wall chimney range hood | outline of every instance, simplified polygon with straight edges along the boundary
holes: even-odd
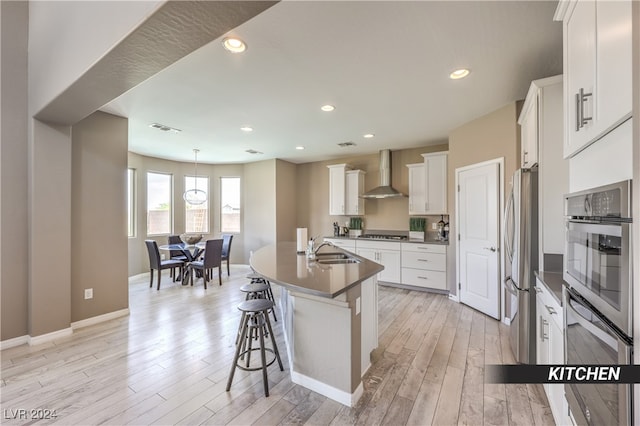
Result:
[[[369,199],[396,198],[407,196],[405,195],[395,189],[391,186],[391,155],[390,150],[380,150],[379,161],[380,181],[380,185],[362,195],[362,198]]]

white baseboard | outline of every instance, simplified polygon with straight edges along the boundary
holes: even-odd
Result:
[[[361,381],[354,393],[350,393],[346,392],[307,376],[294,371],[291,369],[291,380],[295,383],[307,388],[349,407],[354,407],[362,395],[363,393],[363,385]]]
[[[59,330],[49,333],[37,336],[28,336],[28,345],[33,346],[49,342],[62,337],[67,337],[73,334],[73,331],[71,327]]]
[[[459,303],[460,301],[459,297],[456,293],[455,295],[450,293],[449,294],[449,300],[453,301],[454,302]]]
[[[32,336],[26,335],[10,339],[0,342],[0,350],[2,350],[26,344],[33,346],[49,342],[62,337],[66,337],[72,335],[74,330],[93,325],[121,317],[129,315],[130,312],[128,308],[97,316],[83,320],[71,323],[70,327],[68,328],[37,336]]]
[[[29,340],[29,336],[27,335],[26,335],[14,338],[3,341],[0,342],[0,350],[3,350],[18,346],[25,344],[27,344]]]
[[[120,310],[89,318],[71,323],[71,328],[74,330],[104,322],[121,317],[129,315],[130,312],[128,308]]]

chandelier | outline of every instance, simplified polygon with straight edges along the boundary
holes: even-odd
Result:
[[[193,205],[199,205],[205,203],[207,200],[207,196],[206,192],[202,190],[198,190],[197,185],[197,177],[198,179],[197,170],[197,156],[200,149],[193,149],[194,155],[195,156],[194,167],[195,171],[194,176],[194,189],[190,189],[184,192],[183,197],[186,203]]]

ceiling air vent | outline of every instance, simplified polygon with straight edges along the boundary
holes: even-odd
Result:
[[[249,149],[244,152],[246,152],[252,154],[264,154],[261,152],[253,149]]]
[[[182,131],[181,130],[176,128],[174,128],[164,125],[157,123],[153,123],[148,126],[165,132],[167,132],[169,131],[177,133]]]
[[[346,147],[356,146],[355,142],[349,141],[347,142],[338,143],[337,145],[343,148]]]

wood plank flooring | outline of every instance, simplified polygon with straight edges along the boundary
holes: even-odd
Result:
[[[379,347],[373,354],[374,362],[364,378],[364,394],[355,408],[349,408],[291,382],[280,323],[273,324],[285,367],[282,373],[274,365],[269,369],[270,397],[264,398],[261,373],[237,371],[231,391],[225,391],[239,318],[236,305],[244,298],[239,290],[249,270],[246,266],[232,265],[231,278],[224,277],[222,287],[213,284],[205,291],[199,279],[193,288],[172,283],[165,271],[160,292],[148,286],[148,274],[130,279],[130,316],[77,330],[73,335],[34,347],[25,345],[1,351],[1,424],[93,424],[276,425],[455,425],[553,425],[553,418],[541,385],[484,384],[484,364],[514,363],[508,340],[508,327],[464,305],[451,302],[446,296],[381,286],[379,290]],[[55,411],[56,418],[32,419],[29,411],[39,409]],[[26,417],[18,418],[19,410],[25,410]]]

